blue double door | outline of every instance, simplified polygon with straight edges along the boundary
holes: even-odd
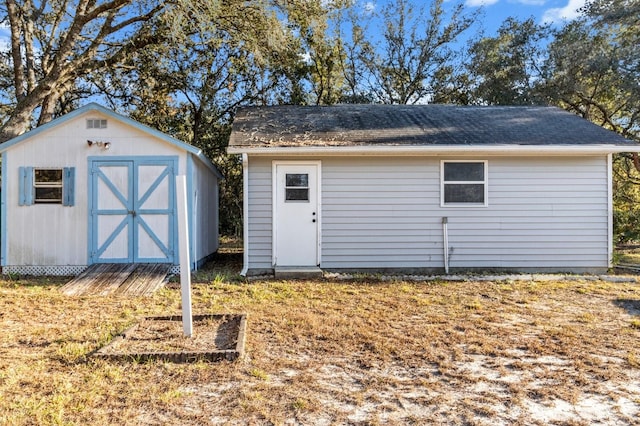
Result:
[[[175,177],[177,169],[177,157],[131,157],[129,158],[95,158],[89,160],[90,180],[90,218],[89,255],[91,263],[168,263],[175,264],[177,259],[175,204]]]

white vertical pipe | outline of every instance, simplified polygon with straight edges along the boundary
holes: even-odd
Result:
[[[449,272],[449,253],[448,230],[448,218],[443,216],[442,220],[443,230],[443,236],[444,258],[444,263],[445,273],[448,274]]]
[[[247,153],[243,153],[242,156],[243,178],[243,268],[240,273],[241,276],[246,276],[249,266],[249,199],[249,162]]]
[[[612,154],[608,154],[606,159],[607,163],[607,234],[608,256],[607,258],[608,268],[613,267],[613,254],[614,250],[613,229],[613,185]]]
[[[176,177],[178,230],[180,266],[181,295],[183,331],[185,337],[191,337],[192,333],[192,312],[191,289],[191,277],[189,253],[189,231],[188,222],[187,193],[186,176],[180,175]]]

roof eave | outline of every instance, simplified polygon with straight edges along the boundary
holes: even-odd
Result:
[[[219,180],[223,180],[225,178],[213,163],[212,161],[207,158],[202,150],[198,149],[198,151],[194,156],[198,158]]]
[[[341,156],[364,155],[404,156],[409,155],[487,155],[502,156],[515,155],[539,155],[543,154],[554,155],[598,155],[627,152],[640,152],[640,145],[592,144],[594,145],[491,145],[485,146],[471,145],[389,146],[327,146],[265,147],[229,146],[227,150],[229,154],[245,154],[260,156],[285,155],[297,156],[306,155]]]
[[[96,111],[139,130],[187,152],[192,154],[196,157],[220,179],[224,179],[222,175],[213,163],[206,157],[201,149],[166,134],[156,129],[138,122],[126,116],[117,113],[96,103],[90,103],[86,105],[53,120],[41,126],[39,126],[12,139],[0,144],[0,153],[37,135],[86,113]]]

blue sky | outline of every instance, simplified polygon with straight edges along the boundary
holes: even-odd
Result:
[[[481,23],[487,35],[493,35],[504,20],[509,17],[515,17],[521,20],[533,17],[537,23],[545,23],[560,24],[564,21],[575,19],[578,15],[577,10],[585,4],[585,0],[462,0],[469,10],[482,8],[483,12]],[[396,0],[361,0],[361,6],[364,11],[370,12],[378,9],[387,3]],[[415,0],[409,0],[417,6],[424,4],[427,8],[431,1]],[[447,0],[451,4],[457,4],[457,0]]]
[[[502,22],[508,17],[515,17],[523,20],[533,16],[537,23],[555,23],[560,24],[564,20],[572,20],[578,16],[577,10],[585,4],[585,0],[460,0],[471,10],[482,7],[483,13],[481,24],[487,35],[493,35]],[[388,2],[397,0],[358,0],[364,14],[368,14],[378,9]],[[0,48],[4,49],[8,47],[9,32],[7,25],[3,23],[0,27]],[[430,0],[409,0],[417,6],[424,5],[428,7]],[[457,4],[458,0],[444,0],[450,4]]]
[[[586,4],[584,0],[466,0],[465,5],[470,8],[477,7],[483,7],[485,14],[483,19],[485,28],[490,32],[494,32],[505,18],[512,16],[522,19],[526,19],[533,16],[537,23],[552,23],[559,24],[566,20],[572,20],[579,16],[577,10]]]

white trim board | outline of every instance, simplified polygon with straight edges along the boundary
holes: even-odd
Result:
[[[454,155],[459,156],[467,155],[471,156],[486,155],[499,156],[528,155],[532,156],[549,155],[567,156],[582,155],[600,155],[625,152],[640,152],[640,143],[636,146],[632,145],[500,145],[478,146],[445,145],[415,146],[315,146],[289,147],[261,147],[231,146],[226,150],[229,154],[272,155],[284,156],[317,155],[336,156],[367,155],[402,156],[413,155],[448,156]]]

